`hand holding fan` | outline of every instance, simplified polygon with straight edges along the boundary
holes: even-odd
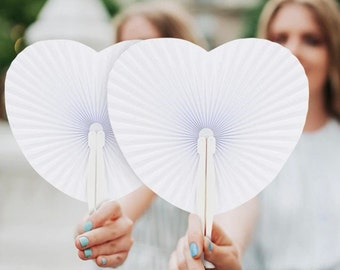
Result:
[[[28,47],[18,55],[8,70],[5,84],[6,106],[9,122],[14,135],[24,154],[34,169],[45,179],[60,190],[77,199],[88,202],[90,211],[95,210],[98,204],[105,198],[118,198],[134,190],[139,186],[140,182],[128,165],[117,144],[111,128],[107,110],[107,78],[115,60],[125,49],[132,45],[135,41],[120,43],[107,48],[99,53],[80,43],[66,40],[50,40],[36,43]]]
[[[279,45],[266,40],[254,39],[236,40],[225,44],[209,52],[187,41],[175,39],[156,39],[142,41],[129,47],[116,61],[109,76],[108,87],[108,104],[110,120],[120,147],[129,164],[144,183],[160,196],[176,206],[190,212],[198,213],[201,217],[206,235],[210,234],[213,214],[225,212],[242,204],[256,195],[275,178],[295,146],[301,134],[306,116],[308,101],[308,84],[303,68],[295,57],[286,49]]]

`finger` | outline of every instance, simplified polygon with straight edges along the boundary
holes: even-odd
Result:
[[[90,231],[95,228],[103,226],[107,221],[111,221],[115,220],[121,216],[122,214],[120,204],[116,201],[109,201],[102,204],[99,209],[89,216],[86,221],[82,224],[78,224],[77,230],[78,234],[79,234]]]
[[[237,257],[237,253],[236,248],[233,247],[233,242],[219,225],[215,223],[213,223],[212,235],[210,240],[206,237],[205,236],[204,243],[204,255],[206,260],[217,263],[221,258],[226,259],[227,256],[232,256],[233,258]]]
[[[241,265],[240,263],[237,249],[233,245],[229,245],[221,246],[214,243],[210,240],[207,238],[205,238],[204,247],[204,258],[208,261],[215,265],[216,269],[223,270],[239,270],[241,269]]]
[[[179,241],[177,246],[176,253],[177,268],[175,268],[179,270],[183,270],[187,269],[187,265],[185,253],[189,253],[188,242],[188,241],[187,237],[182,237]]]
[[[100,256],[109,255],[119,254],[123,252],[128,252],[133,242],[132,239],[126,238],[125,236],[114,241],[111,241],[101,245],[92,247],[93,248],[88,248],[83,250],[79,250],[78,252],[78,256],[83,260],[87,260],[94,259]]]
[[[233,261],[236,257],[233,248],[231,239],[230,239],[220,226],[215,223],[213,223],[212,233],[211,240],[205,237],[204,242],[204,259],[214,264],[216,268],[220,270],[225,269],[229,269],[230,265],[236,265]]]
[[[180,269],[181,270],[204,270],[204,268],[203,264],[201,260],[201,256],[192,257],[192,246],[185,245],[184,252],[185,260],[186,264],[184,268]]]
[[[182,237],[179,241],[176,249],[177,250],[172,253],[169,263],[169,269],[172,270],[204,270],[204,268],[200,258],[194,259],[191,255],[187,237]]]
[[[211,240],[214,244],[215,243],[220,246],[229,246],[233,245],[233,242],[219,225],[215,223],[213,223]]]
[[[171,270],[178,270],[177,264],[178,266],[177,259],[176,251],[175,251],[171,253],[170,259],[168,265],[168,269]]]
[[[110,267],[114,268],[119,266],[123,264],[123,263],[126,259],[128,255],[128,252],[120,252],[122,253],[113,254],[115,255],[101,256],[97,257],[95,261],[98,266],[103,267]]]
[[[191,257],[196,258],[200,258],[201,254],[203,250],[203,239],[204,239],[202,231],[202,227],[201,222],[198,216],[193,214],[189,214],[188,231],[187,233],[188,237],[188,241],[189,249]]]
[[[113,240],[120,238],[125,235],[129,233],[132,229],[133,223],[131,220],[126,217],[122,217],[111,224],[107,226],[98,228],[80,235],[76,237],[75,243],[76,247],[80,250],[84,250],[91,247],[100,245]]]
[[[82,222],[77,225],[76,232],[77,235],[84,233],[85,231],[89,231],[92,230],[93,226],[92,222],[87,219],[89,219],[89,215],[85,215],[87,216],[83,218]]]

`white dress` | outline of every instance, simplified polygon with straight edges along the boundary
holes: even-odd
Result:
[[[135,223],[133,233],[134,243],[124,264],[117,268],[122,270],[145,269],[165,270],[168,269],[168,263],[171,253],[175,250],[178,240],[185,234],[187,227],[188,213],[175,207],[158,197],[156,197],[150,207],[140,219]]]
[[[294,151],[277,178],[260,194],[261,202],[260,218],[251,244],[246,252],[244,259],[244,270],[308,270],[312,269],[325,270],[340,270],[340,126],[335,120],[331,120],[321,129],[316,132],[304,133]]]

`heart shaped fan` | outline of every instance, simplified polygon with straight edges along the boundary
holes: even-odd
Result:
[[[197,213],[210,222],[214,214],[225,212],[240,205],[253,197],[274,179],[288,158],[302,133],[308,105],[308,84],[304,70],[296,58],[285,48],[269,41],[257,39],[240,39],[225,44],[209,52],[189,42],[177,39],[166,38],[142,41],[129,47],[116,61],[109,76],[108,87],[108,104],[110,120],[120,147],[129,164],[142,181],[159,195],[174,205],[187,211]]]
[[[125,49],[132,45],[135,41],[125,42],[111,46],[101,52],[97,52],[80,43],[67,40],[51,40],[36,43],[28,47],[15,58],[8,71],[5,84],[6,106],[9,122],[14,135],[24,154],[32,166],[40,175],[54,186],[69,195],[79,200],[88,201],[90,210],[94,210],[99,202],[105,198],[118,198],[134,190],[140,185],[140,181],[128,165],[117,144],[111,128],[107,110],[107,78],[115,60]]]

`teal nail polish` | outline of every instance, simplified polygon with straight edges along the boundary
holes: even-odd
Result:
[[[85,249],[84,252],[85,257],[88,258],[92,256],[92,250],[90,249]]]
[[[83,226],[83,230],[86,232],[91,231],[93,227],[93,225],[91,221],[86,221]]]
[[[101,259],[101,263],[102,265],[106,265],[107,261],[105,257],[102,257]]]
[[[83,236],[84,237],[80,237],[79,240],[80,244],[82,247],[86,247],[89,243],[89,241],[87,237]]]
[[[192,257],[194,257],[198,255],[198,247],[196,243],[195,242],[191,242],[189,246],[190,248],[190,252]]]
[[[213,250],[213,245],[211,241],[209,239],[208,250],[211,251]]]

